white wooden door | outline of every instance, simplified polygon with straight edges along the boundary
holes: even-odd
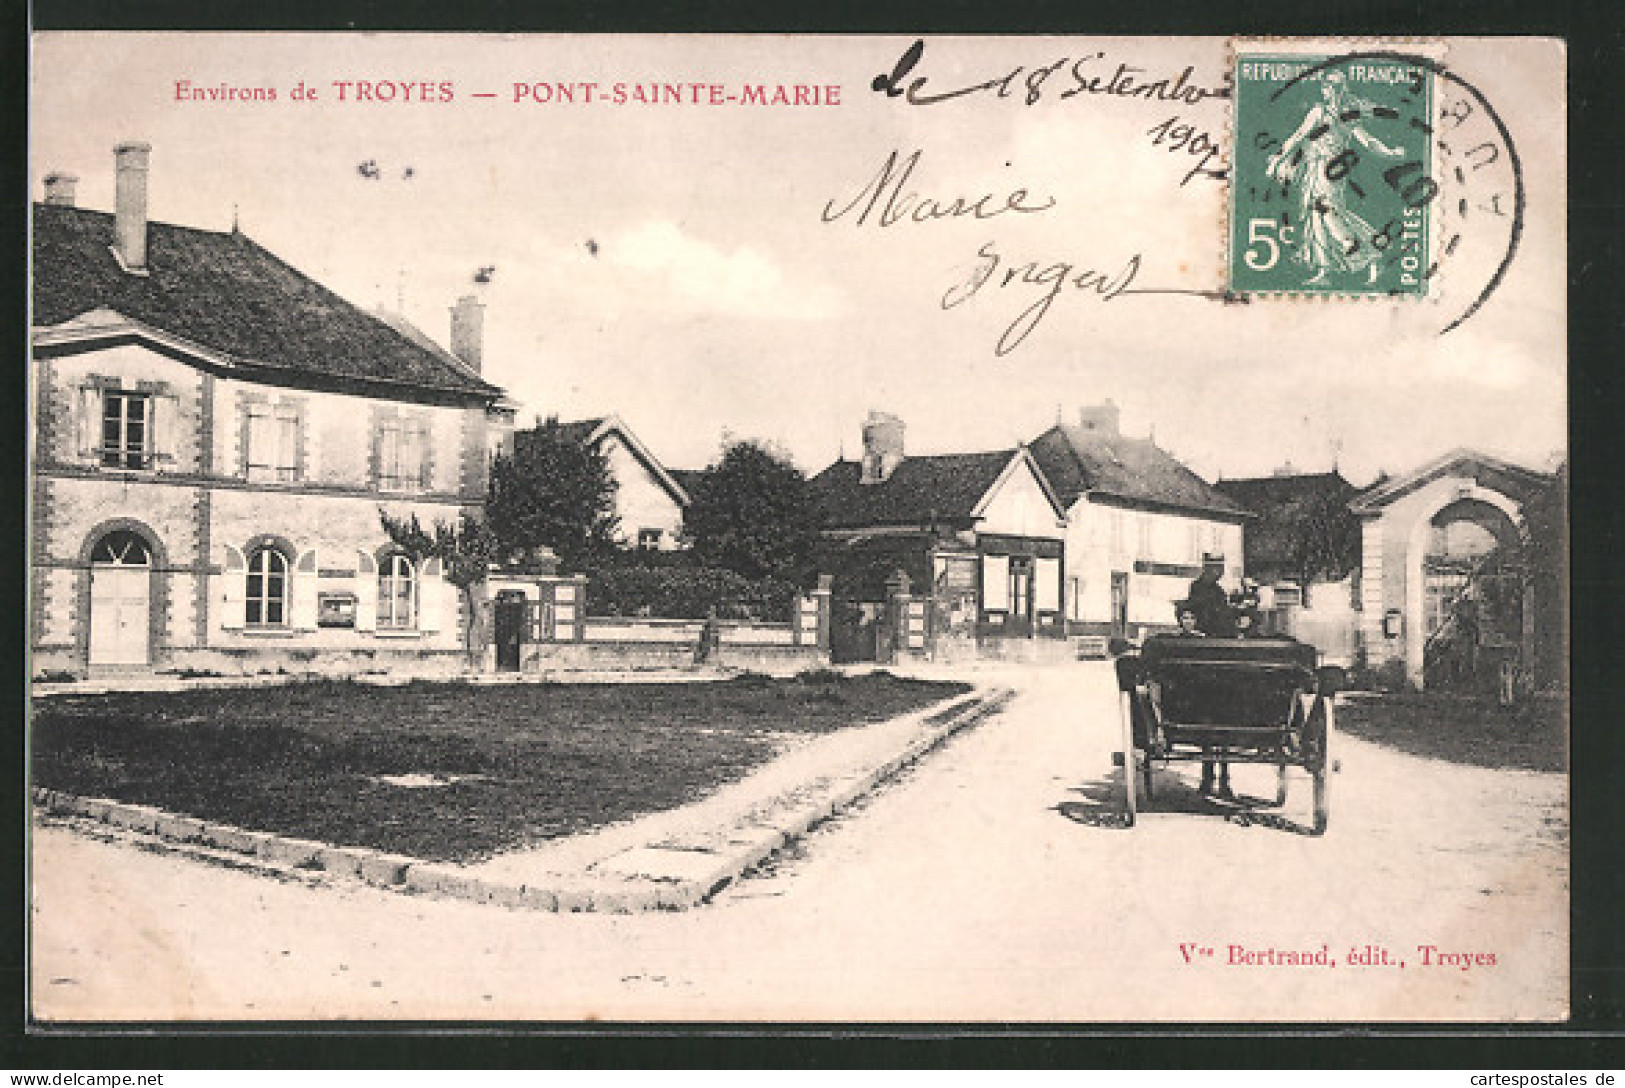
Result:
[[[115,533],[98,545],[94,553],[91,573],[89,653],[89,663],[93,666],[124,665],[145,665],[149,663],[150,597],[150,557],[145,547],[133,534]]]

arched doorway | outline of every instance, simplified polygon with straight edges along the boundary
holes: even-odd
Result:
[[[1475,499],[1460,499],[1442,508],[1430,519],[1422,566],[1422,623],[1424,638],[1424,683],[1428,688],[1492,689],[1502,663],[1519,660],[1524,626],[1524,572],[1518,561],[1518,531],[1509,517],[1494,505]]]
[[[92,548],[90,558],[90,609],[88,663],[92,666],[143,666],[150,663],[151,595],[152,551],[138,534],[122,528],[106,534]]]

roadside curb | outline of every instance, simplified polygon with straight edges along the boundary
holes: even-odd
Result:
[[[852,776],[816,780],[768,802],[768,810],[747,825],[721,829],[696,842],[653,842],[593,863],[585,874],[550,873],[537,885],[482,879],[459,867],[360,847],[341,846],[244,829],[142,805],[101,798],[89,798],[38,787],[33,790],[34,805],[45,813],[92,825],[101,824],[140,836],[148,848],[300,879],[330,877],[398,892],[540,911],[628,914],[654,910],[681,911],[696,907],[821,824],[864,797],[958,733],[1000,712],[1016,694],[1009,688],[992,688],[961,697],[942,708],[926,708],[923,720],[931,726],[877,766]],[[622,860],[621,869],[603,864]]]

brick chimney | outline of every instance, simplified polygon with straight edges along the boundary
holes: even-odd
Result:
[[[860,481],[865,484],[876,484],[886,481],[904,459],[904,444],[905,424],[900,418],[883,412],[871,411],[862,428],[863,448]]]
[[[147,184],[150,144],[143,142],[124,142],[115,147],[116,175],[115,236],[114,250],[126,271],[145,272],[147,263]]]
[[[451,309],[450,346],[452,353],[477,372],[481,372],[483,343],[483,318],[484,306],[474,294],[462,296]]]
[[[1120,432],[1120,408],[1108,397],[1101,405],[1083,406],[1079,410],[1079,427],[1082,431],[1117,436]]]
[[[53,171],[44,177],[45,198],[44,202],[49,205],[72,207],[76,206],[76,186],[79,179],[76,175]]]

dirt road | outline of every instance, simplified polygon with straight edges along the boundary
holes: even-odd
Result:
[[[1426,761],[1339,736],[1330,832],[1321,839],[1297,831],[1309,818],[1306,780],[1278,816],[1244,823],[1199,800],[1186,773],[1161,773],[1158,800],[1132,831],[1115,826],[1117,719],[1109,670],[1101,665],[999,672],[1023,692],[1004,714],[980,725],[708,906],[684,914],[552,915],[409,897],[360,886],[287,883],[43,828],[33,838],[33,991],[36,1014],[55,1019],[411,1018],[1032,1021],[1558,1019],[1567,1010],[1567,786],[1563,776],[1482,770]],[[1240,791],[1273,794],[1273,772],[1236,772]],[[1324,948],[1327,964],[1282,965],[1289,952],[1311,959]]]

